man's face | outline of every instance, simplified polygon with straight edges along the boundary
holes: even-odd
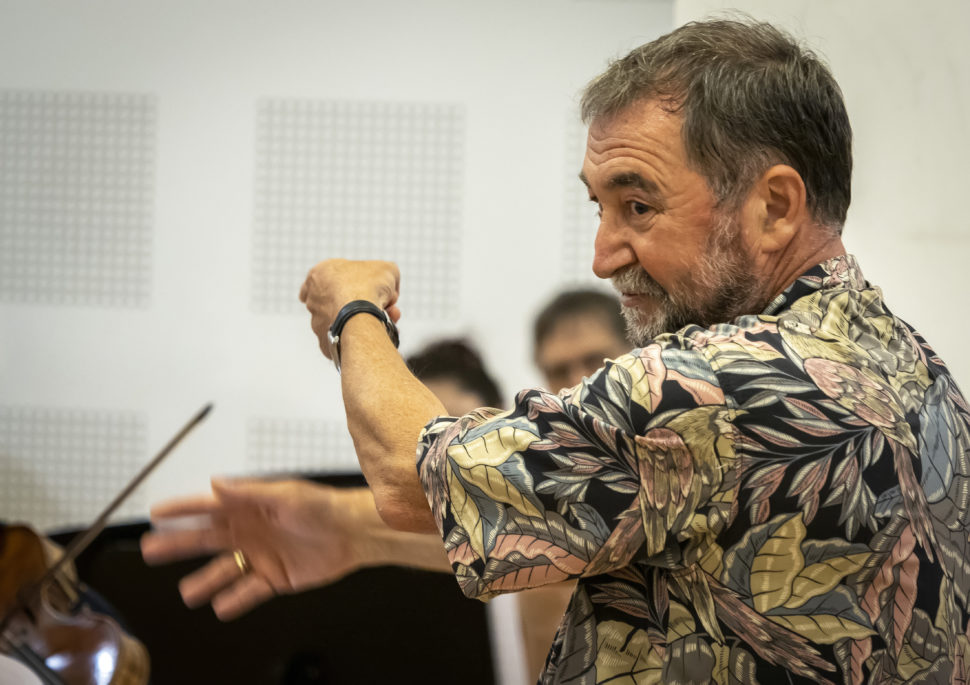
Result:
[[[603,366],[603,359],[617,357],[629,351],[631,346],[616,334],[611,326],[605,321],[605,317],[595,313],[587,313],[566,317],[557,322],[539,344],[536,351],[536,363],[545,378],[547,388],[554,392],[577,385],[584,377],[590,376]]]
[[[611,278],[621,297],[621,303],[633,342],[639,344],[692,323],[707,326],[730,319],[742,313],[758,313],[763,307],[761,288],[744,243],[743,228],[735,216],[718,211],[714,197],[702,176],[688,168],[681,136],[682,116],[667,112],[653,100],[636,103],[609,119],[594,121],[589,131],[587,151],[581,176],[588,186],[591,200],[597,202],[602,216],[595,244],[594,272],[601,278]]]

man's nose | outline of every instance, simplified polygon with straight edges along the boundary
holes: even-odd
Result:
[[[636,262],[636,255],[624,236],[624,232],[613,224],[604,216],[600,222],[594,245],[593,273],[598,277],[605,279],[611,277],[617,270]]]

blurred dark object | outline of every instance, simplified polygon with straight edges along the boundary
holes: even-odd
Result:
[[[484,604],[463,597],[452,575],[392,567],[365,569],[327,587],[297,595],[278,597],[233,622],[221,623],[209,607],[187,610],[178,593],[178,580],[204,563],[200,560],[149,568],[142,560],[138,544],[140,536],[150,527],[145,522],[108,527],[75,562],[81,579],[99,591],[123,618],[130,631],[147,646],[152,662],[152,685],[180,685],[236,683],[243,685],[357,685],[365,683],[453,683],[491,685],[494,679]],[[357,486],[365,484],[361,476],[319,476],[311,479],[337,486]],[[77,531],[63,531],[50,537],[64,544]]]

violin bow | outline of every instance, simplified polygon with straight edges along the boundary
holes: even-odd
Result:
[[[101,513],[90,527],[74,537],[65,549],[60,559],[48,569],[34,587],[41,588],[54,577],[68,564],[74,561],[106,527],[109,518],[144,480],[186,436],[192,430],[208,415],[214,405],[210,403],[205,406],[178,431],[169,441],[118,494],[114,499]],[[6,623],[4,619],[16,613],[16,604],[6,617],[0,617],[0,628]],[[22,607],[30,603],[22,600],[18,604]]]

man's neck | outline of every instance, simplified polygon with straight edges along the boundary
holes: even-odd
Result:
[[[764,277],[766,301],[771,301],[804,273],[820,263],[839,256],[845,255],[846,251],[840,236],[824,228],[817,228],[813,230],[802,232],[808,235],[805,239],[792,241],[766,265],[767,272]]]

